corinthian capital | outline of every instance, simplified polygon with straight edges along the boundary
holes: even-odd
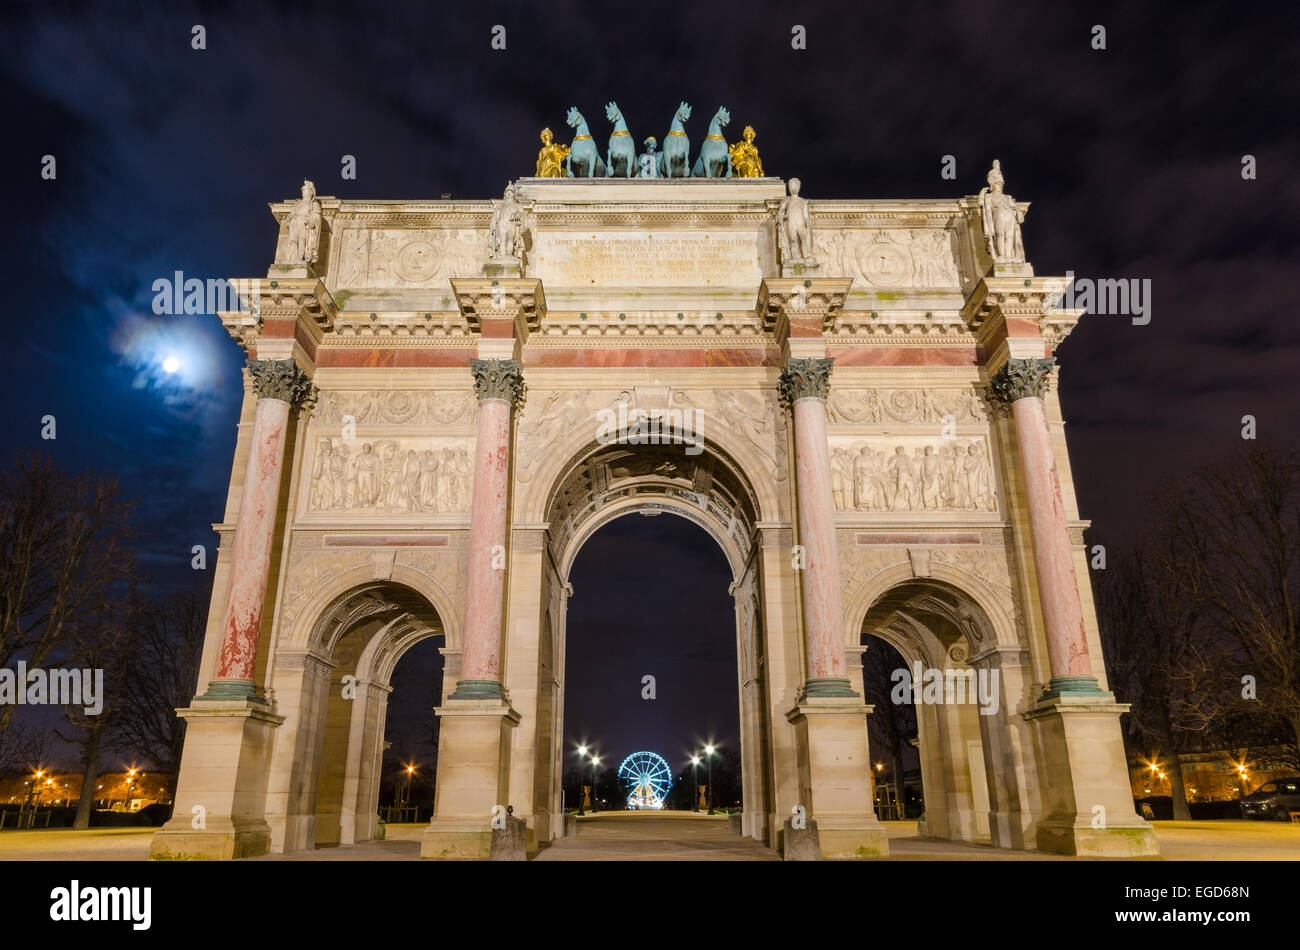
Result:
[[[251,360],[248,364],[255,390],[260,398],[277,399],[288,403],[292,406],[301,406],[312,394],[311,378],[301,370],[293,358],[279,360]]]
[[[834,362],[833,358],[789,358],[785,361],[778,383],[779,394],[783,403],[789,405],[802,398],[814,398],[826,400],[829,390],[829,378]]]
[[[1047,389],[1055,358],[1011,358],[989,380],[989,398],[995,409],[1005,410],[1018,400],[1032,397],[1041,398]]]
[[[471,359],[471,368],[476,396],[480,402],[492,399],[504,399],[513,407],[519,405],[524,392],[524,381],[520,359]]]

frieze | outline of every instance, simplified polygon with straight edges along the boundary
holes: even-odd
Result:
[[[316,441],[307,498],[307,512],[312,515],[357,513],[382,514],[429,514],[456,513],[468,511],[473,469],[470,440],[424,437],[369,438],[320,437]]]
[[[997,511],[997,491],[986,439],[980,438],[915,438],[888,440],[836,439],[831,440],[831,477],[833,502],[836,511],[914,512]]]

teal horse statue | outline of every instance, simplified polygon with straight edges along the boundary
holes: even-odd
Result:
[[[701,147],[693,169],[693,176],[714,178],[731,177],[732,173],[728,146],[720,131],[730,122],[730,116],[725,107],[720,107],[711,120],[707,137]]]
[[[566,169],[571,177],[595,177],[604,175],[605,169],[584,118],[575,106],[569,108],[566,122],[575,132],[570,153],[566,159]]]
[[[635,145],[622,115],[615,102],[611,100],[606,106],[607,119],[615,125],[610,137],[605,168],[605,177],[622,177],[631,178],[636,176],[637,164]]]
[[[689,140],[684,130],[684,122],[690,119],[691,111],[690,104],[682,101],[673,117],[670,129],[664,141],[660,171],[663,178],[686,178],[691,176],[691,167],[689,159]]]

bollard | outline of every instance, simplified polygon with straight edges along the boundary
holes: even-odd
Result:
[[[787,861],[821,861],[820,844],[816,821],[810,818],[805,818],[800,822],[807,827],[793,828],[794,818],[786,818],[784,825],[782,840],[782,858]]]
[[[492,828],[489,860],[495,861],[526,861],[527,831],[525,819],[513,817],[513,806],[508,806],[504,828]]]

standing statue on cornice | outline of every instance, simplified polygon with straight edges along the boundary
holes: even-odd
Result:
[[[293,203],[289,214],[284,264],[295,267],[314,265],[317,261],[322,217],[321,203],[317,200],[314,182],[304,179],[301,192],[301,198]]]
[[[811,213],[808,201],[800,196],[801,183],[798,178],[791,178],[788,183],[789,194],[778,205],[776,217],[777,238],[780,251],[783,276],[794,276],[817,269],[818,265],[813,256],[813,230]]]
[[[553,135],[550,128],[544,128],[540,135],[543,146],[538,154],[536,170],[536,177],[557,178],[567,177],[568,173],[565,167],[565,161],[570,152],[570,148],[562,144],[553,143]]]
[[[1020,226],[1025,217],[1012,197],[1003,192],[1004,179],[1000,167],[1000,162],[995,159],[987,177],[988,187],[981,189],[978,197],[981,209],[987,251],[995,262],[1024,262],[1024,253]]]
[[[490,256],[489,263],[519,265],[522,251],[522,207],[515,201],[515,190],[513,184],[507,184],[503,198],[496,206],[489,223],[489,246]]]
[[[731,119],[726,107],[720,107],[711,120],[708,133],[701,147],[692,172],[693,176],[714,178],[731,177],[732,172],[727,144],[721,132]]]
[[[753,144],[756,133],[752,126],[746,126],[742,132],[743,141],[732,144],[729,149],[731,166],[735,177],[745,178],[756,177],[765,177],[757,148]]]

